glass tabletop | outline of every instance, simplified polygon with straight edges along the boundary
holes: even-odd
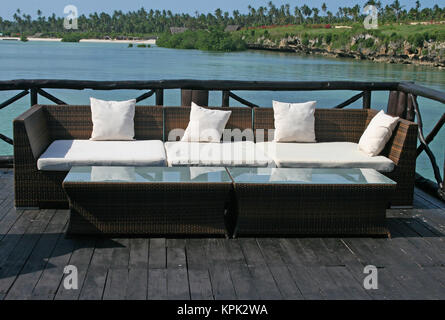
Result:
[[[221,167],[120,167],[98,166],[87,166],[85,167],[73,167],[65,178],[65,182],[133,182],[138,183],[142,182],[170,183],[174,182],[181,183],[200,183],[204,182],[221,183],[231,183],[232,181],[225,168]]]
[[[227,168],[235,183],[266,184],[395,184],[396,183],[382,174],[373,169],[365,169],[353,168],[349,169],[337,168]]]

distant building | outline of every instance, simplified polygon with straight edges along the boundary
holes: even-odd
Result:
[[[33,37],[38,38],[42,37],[43,33],[36,33],[36,35],[35,33]]]
[[[4,36],[3,35],[3,34],[4,33],[0,32],[0,37]]]
[[[188,30],[188,28],[184,27],[170,27],[170,30],[171,34],[175,34],[182,33]]]
[[[240,30],[242,28],[238,25],[227,25],[225,29],[225,32],[231,32]]]

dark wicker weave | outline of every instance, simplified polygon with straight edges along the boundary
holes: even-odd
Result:
[[[64,182],[63,186],[69,198],[71,213],[67,234],[86,235],[98,234],[115,235],[169,235],[226,235],[226,229],[224,218],[224,213],[232,186],[230,182],[222,183],[126,183]]]
[[[383,173],[397,183],[397,190],[393,194],[391,201],[391,205],[396,206],[411,206],[413,201],[417,138],[417,124],[401,119],[385,149],[382,154],[392,160],[395,164],[395,169],[391,173]],[[370,109],[351,109],[347,110],[333,109],[317,109],[315,115],[315,126],[316,138],[318,142],[327,142],[340,141],[357,143],[372,118],[376,115],[378,111]],[[261,128],[266,129],[265,137],[265,141],[269,141],[267,129],[274,129],[274,118],[273,109],[267,108],[257,108],[254,113],[254,120],[255,128]],[[257,135],[256,139],[263,138]]]
[[[391,193],[395,190],[395,185],[386,184],[374,185],[339,185],[321,184],[317,185],[303,184],[257,184],[235,183],[235,194],[238,214],[236,220],[234,236],[265,235],[300,235],[304,236],[315,235],[373,235],[386,236],[388,232],[386,226],[386,210]]]
[[[14,120],[14,154],[15,186],[15,206],[22,207],[58,208],[68,206],[66,196],[62,188],[62,182],[68,172],[46,172],[37,170],[36,162],[38,158],[53,141],[59,139],[89,139],[92,130],[91,113],[89,106],[35,106]],[[401,120],[383,154],[389,157],[396,165],[394,171],[385,175],[397,182],[397,190],[391,200],[391,205],[412,205],[414,185],[417,132],[417,125],[409,121]],[[316,135],[318,141],[344,141],[357,142],[372,117],[376,114],[376,110],[340,110],[318,109],[316,113]],[[136,139],[161,140],[166,139],[171,129],[185,129],[189,120],[190,107],[144,107],[136,106],[135,125]],[[252,128],[252,111],[254,115],[254,129],[274,129],[273,109],[269,108],[258,108],[253,111],[249,108],[237,108],[231,107],[232,115],[226,128],[243,130]]]

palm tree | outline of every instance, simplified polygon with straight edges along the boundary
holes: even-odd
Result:
[[[399,21],[400,14],[404,6],[401,5],[399,0],[395,0],[391,5],[390,7],[393,9],[396,16],[396,21]]]
[[[327,11],[327,7],[326,3],[323,2],[322,6],[321,7],[322,10],[325,15]]]
[[[298,19],[298,24],[302,24],[303,20],[303,16],[301,11],[299,7],[297,5],[294,10],[294,14],[297,22]]]
[[[416,19],[420,18],[419,17],[419,13],[421,5],[419,0],[417,0],[415,4]]]
[[[317,23],[318,22],[318,18],[319,10],[318,8],[312,8],[313,14],[313,19],[314,23]]]
[[[301,11],[306,18],[306,21],[312,14],[312,10],[313,9],[309,8],[306,4],[302,6]]]

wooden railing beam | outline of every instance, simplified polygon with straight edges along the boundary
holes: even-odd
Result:
[[[0,133],[0,140],[2,140],[11,145],[13,145],[13,140],[10,138]]]
[[[163,106],[164,104],[164,90],[162,89],[157,89],[155,90],[156,94],[156,106]]]
[[[17,101],[25,96],[29,94],[29,92],[28,90],[24,90],[15,96],[0,104],[0,110],[8,106]]]
[[[37,89],[38,94],[57,104],[58,105],[66,105],[68,104],[47,92],[42,89],[38,88],[40,89]]]
[[[155,94],[155,90],[150,90],[150,91],[143,94],[136,98],[136,102],[139,102],[149,98],[154,94]]]
[[[30,102],[31,106],[33,106],[37,104],[38,104],[38,89],[36,88],[31,88],[31,93]]]
[[[362,92],[358,94],[345,101],[334,107],[332,108],[337,109],[341,109],[353,103],[358,100],[364,96],[364,92]]]
[[[440,171],[438,166],[434,155],[430,149],[424,137],[423,130],[423,125],[422,118],[418,104],[416,99],[411,94],[412,103],[416,114],[418,127],[418,133],[419,139],[425,150],[429,158],[432,165],[435,178],[439,187],[439,189],[443,189],[443,181],[441,177]]]
[[[223,90],[222,93],[222,107],[229,107],[230,105],[230,91],[226,90]]]
[[[232,92],[229,92],[228,95],[235,100],[247,106],[252,108],[256,108],[259,107],[259,106],[248,101],[240,97]]]
[[[429,145],[433,140],[438,133],[444,125],[445,123],[445,112],[442,116],[431,131],[425,139],[425,142]],[[421,144],[417,149],[417,157],[425,150],[424,146]]]
[[[371,91],[364,91],[363,94],[363,109],[370,109],[371,107]]]

